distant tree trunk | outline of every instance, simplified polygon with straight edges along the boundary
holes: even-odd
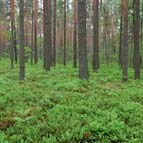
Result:
[[[107,18],[108,20],[107,15],[105,8],[104,9],[104,24],[103,22],[104,26],[103,30],[104,28],[103,33],[103,41],[104,47],[103,45],[105,54],[103,56],[105,55],[105,63],[108,64],[109,64],[109,52],[107,40]]]
[[[54,25],[53,30],[53,63],[55,67],[56,63],[56,34],[57,36],[56,29],[56,24],[57,20],[56,15],[57,5],[56,7],[57,0],[54,0],[54,17],[53,21]]]
[[[134,14],[135,12],[134,16],[135,20],[134,18],[134,57],[132,58],[134,58],[133,62],[134,60],[134,79],[139,79],[140,77],[140,0],[134,0]]]
[[[122,24],[123,26],[123,12],[122,14],[123,10],[123,0],[121,0],[121,4],[120,13],[120,35],[119,48],[119,64],[122,65],[121,57],[122,43],[123,27]]]
[[[94,13],[93,20],[93,70],[96,72],[99,68],[99,53],[98,38],[98,17],[99,13],[98,15],[98,9],[99,1],[98,0],[94,0],[93,3],[93,9]]]
[[[48,71],[49,69],[50,71],[51,61],[51,55],[52,51],[51,44],[51,0],[43,0],[43,9],[44,7],[43,11],[44,9],[43,16],[44,24],[43,22],[44,26],[43,25],[44,34],[44,48],[43,52],[44,62],[44,69]]]
[[[78,41],[79,57],[79,77],[82,79],[88,79],[89,77],[88,67],[87,56],[87,49],[86,34],[86,0],[78,0]]]
[[[15,3],[14,0],[11,0],[11,35],[12,35],[10,49],[10,56],[11,64],[11,68],[14,68],[14,9],[15,5],[14,7]]]
[[[17,49],[16,44],[17,46],[16,37],[16,31],[15,20],[14,23],[14,34],[13,32],[14,36],[14,53],[15,61],[16,65],[18,61],[18,56]]]
[[[19,39],[20,37],[19,43],[20,41],[19,45],[20,43],[20,73],[19,71],[20,75],[19,76],[20,80],[24,80],[25,74],[25,60],[24,45],[24,1],[23,0],[19,0],[20,15],[19,18],[20,16],[20,35]]]
[[[74,33],[73,38],[73,49],[74,47],[73,51],[74,50],[73,54],[74,52],[73,57],[73,67],[75,67],[76,69],[77,65],[77,0],[74,0],[74,6],[73,4],[74,14],[74,30],[73,35]]]
[[[4,37],[5,37],[3,33],[4,32],[5,32],[3,28],[3,25],[1,21],[0,22],[0,37],[1,35],[0,40],[0,61],[3,53],[4,45]]]
[[[16,64],[17,64],[17,58],[18,60],[17,56],[17,52],[16,41],[16,33],[15,18],[15,1],[13,0],[11,0],[11,24],[12,34],[12,38],[11,53],[11,67],[15,66],[14,65],[14,59]]]
[[[58,39],[58,48],[62,48],[63,44],[63,38],[62,40],[63,32],[63,28],[62,24],[63,26],[62,19],[62,12],[60,12],[59,25]]]
[[[114,14],[112,14],[111,23],[111,46],[113,50],[113,53],[115,56],[116,52],[115,39],[115,27],[114,18]]]
[[[25,40],[26,46],[30,46],[30,6],[29,8],[30,1],[28,0],[26,0],[26,5],[25,12],[26,10],[25,18],[26,16],[25,21]]]
[[[38,62],[38,53],[37,40],[37,29],[38,15],[38,0],[34,0],[34,64],[37,64]]]
[[[125,82],[128,80],[128,0],[123,0],[123,31],[122,46],[122,51],[121,49],[122,57],[122,61],[121,59],[122,63],[122,81]]]
[[[66,66],[66,16],[67,18],[66,14],[67,4],[67,0],[64,0],[64,66]]]
[[[33,0],[32,0],[31,5],[31,14],[32,12],[31,17],[31,65],[33,65],[33,61],[34,51],[34,33],[33,35],[34,29],[33,31],[34,27],[34,19],[33,21],[34,16],[33,5]]]

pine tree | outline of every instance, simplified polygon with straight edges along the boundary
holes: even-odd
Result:
[[[24,1],[23,0],[19,0],[19,4],[20,14],[19,13],[20,17],[19,15],[20,21],[20,29],[19,27],[20,31],[20,38],[19,36],[20,40],[19,38],[20,50],[20,73],[19,71],[20,75],[19,76],[20,80],[24,80],[25,76],[25,61],[24,46],[24,40],[25,42],[24,38],[25,40],[24,35]]]
[[[93,3],[93,14],[94,12],[93,21],[93,70],[96,71],[99,69],[99,54],[98,39],[98,20],[99,16],[98,18],[99,13],[98,15],[98,9],[99,1],[98,0],[94,0]]]
[[[135,20],[134,18],[134,58],[133,62],[134,60],[133,66],[134,64],[134,79],[139,79],[140,77],[140,0],[134,0],[134,14],[135,12],[134,16]]]
[[[89,77],[88,65],[87,56],[87,49],[86,34],[86,0],[78,0],[78,41],[79,57],[79,77],[82,79],[88,79]]]

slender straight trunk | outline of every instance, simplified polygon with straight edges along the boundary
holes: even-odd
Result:
[[[38,18],[37,20],[38,16],[38,0],[34,0],[34,64],[37,64],[38,62],[38,53],[37,40],[37,26]]]
[[[74,14],[74,30],[73,35],[74,33],[73,38],[73,49],[74,47],[73,51],[74,49],[73,56],[73,67],[76,68],[77,66],[77,0],[74,0],[74,6],[73,4]]]
[[[67,18],[66,14],[67,4],[67,0],[64,0],[64,57],[63,58],[64,62],[64,66],[66,66],[66,16]]]
[[[3,37],[4,39],[3,30],[3,26],[1,21],[0,24],[0,36],[1,34],[0,41],[0,60],[3,52]],[[2,25],[2,26],[1,27],[1,25]]]
[[[47,71],[48,69],[47,65],[48,65],[47,61],[48,63],[47,58],[48,51],[47,48],[48,48],[47,45],[47,24],[46,26],[47,20],[47,14],[48,16],[47,9],[47,4],[46,6],[47,2],[46,0],[43,0],[43,44],[44,42],[43,49],[43,67],[45,70],[47,66]]]
[[[31,65],[33,65],[33,61],[34,51],[34,33],[33,35],[34,29],[33,31],[34,27],[34,23],[33,19],[34,17],[33,4],[33,0],[32,0],[31,5],[31,14],[32,12],[31,17]]]
[[[114,14],[112,14],[111,23],[111,45],[113,52],[114,56],[116,54],[116,50],[115,41],[115,27],[114,18]]]
[[[9,1],[11,2],[11,35],[12,35],[10,49],[10,56],[11,64],[11,68],[14,68],[14,4],[15,4],[14,0]]]
[[[141,49],[141,53],[143,52],[143,3],[142,1],[141,12],[142,12],[141,17],[141,21],[140,19],[141,25],[141,38],[140,43]],[[141,58],[142,61],[142,56],[143,54],[141,54]],[[142,62],[140,63],[141,65],[142,67]]]
[[[63,24],[62,19],[62,15],[60,15],[60,20],[59,24],[60,22],[59,27],[59,37],[58,38],[59,44],[58,48],[62,48],[63,46],[63,37],[62,39],[63,33],[63,25],[62,27]]]
[[[105,54],[103,56],[105,55],[105,63],[108,64],[109,64],[109,52],[107,40],[107,15],[105,9],[104,10],[104,26],[103,39],[104,48]]]
[[[14,36],[14,55],[16,65],[18,61],[18,56],[17,49],[16,44],[17,46],[16,37],[16,31],[15,20],[14,23],[14,34],[13,32]]]
[[[15,18],[15,11],[14,13],[15,9],[15,1],[13,0],[11,0],[11,26],[12,34],[11,32],[12,36],[12,40],[11,51],[11,66],[13,69],[14,65],[14,60],[17,65],[17,58],[18,60],[17,56],[17,52],[16,41],[16,33]]]
[[[123,32],[122,45],[122,49],[121,51],[122,55],[121,53],[122,57],[122,61],[121,59],[122,63],[122,81],[125,82],[128,80],[128,0],[123,0]]]
[[[94,0],[93,3],[93,14],[94,12],[93,21],[93,70],[96,72],[99,68],[99,54],[98,39],[98,17],[99,13],[98,15],[98,9],[99,1],[98,0]]]
[[[121,0],[121,4],[120,13],[120,35],[119,48],[119,64],[122,65],[121,56],[122,42],[123,29],[122,24],[123,26],[123,15],[122,10],[123,12],[122,8],[123,10],[123,0]]]
[[[130,41],[131,45],[130,50],[130,58],[129,65],[132,69],[133,65],[133,50],[134,46],[133,48],[134,44],[134,36],[132,32],[131,34],[130,38],[131,36]]]
[[[26,9],[25,7],[26,11],[26,12],[25,16],[26,14],[25,18],[26,16],[25,21],[25,40],[26,46],[30,46],[30,6],[29,8],[30,1],[28,0],[26,0]]]
[[[19,18],[20,16],[20,29],[19,27],[20,31],[20,38],[19,43],[20,41],[19,45],[20,43],[20,70],[19,74],[21,74],[19,76],[20,80],[24,80],[25,74],[25,60],[24,45],[24,38],[25,40],[24,35],[24,1],[23,0],[19,0],[20,15]]]
[[[134,16],[135,20],[133,21],[135,22],[134,25],[134,61],[133,59],[134,63],[134,79],[139,79],[140,77],[140,0],[134,0],[134,14],[135,12]]]
[[[54,0],[54,17],[53,21],[54,25],[53,30],[53,63],[55,67],[56,63],[56,34],[57,36],[56,30],[56,26],[57,20],[56,15],[57,5],[56,7],[57,0]]]
[[[44,45],[43,56],[44,58],[43,57],[44,61],[44,69],[48,71],[49,69],[50,71],[51,61],[51,57],[52,59],[51,55],[52,51],[51,44],[51,0],[43,0],[43,9],[44,7],[43,11],[44,9],[43,14],[43,20],[44,20],[43,24],[44,38]]]
[[[78,0],[78,42],[79,58],[79,78],[83,79],[87,79],[88,81],[89,77],[88,65],[87,56],[87,49],[86,34],[86,0]]]
[[[42,60],[43,59],[43,42],[41,42],[41,40],[43,39],[42,33],[43,34],[43,20],[41,16],[41,19],[39,23],[39,38],[40,38],[40,43],[39,43],[39,47],[41,48],[39,49],[39,57]],[[41,15],[42,16],[42,15]]]

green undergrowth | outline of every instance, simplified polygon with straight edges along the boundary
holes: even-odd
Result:
[[[116,65],[102,65],[98,73],[93,73],[91,68],[90,71],[90,81],[82,81],[78,79],[78,70],[72,68],[72,65],[68,65],[65,69],[61,64],[56,67],[52,67],[50,72],[46,73],[42,68],[42,63],[32,67],[28,64],[26,66],[26,77],[25,81],[21,82],[18,79],[18,66],[11,70],[9,67],[8,61],[0,61],[0,143],[143,143],[143,80],[133,81],[133,70],[129,68],[129,82],[125,84],[121,84],[121,69]]]

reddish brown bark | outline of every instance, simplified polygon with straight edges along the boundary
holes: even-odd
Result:
[[[38,15],[38,0],[34,0],[34,63],[37,64],[38,62],[38,53],[37,40],[37,29]]]
[[[28,0],[26,0],[26,9],[25,7],[26,11],[25,18],[26,16],[25,25],[25,40],[26,46],[30,46],[30,9],[29,4],[30,6],[30,1]]]
[[[57,29],[56,26],[57,21],[56,14],[57,7],[56,4],[57,0],[54,0],[54,16],[53,21],[54,25],[53,30],[53,62],[55,66],[56,64],[56,34],[57,36],[56,29]]]

